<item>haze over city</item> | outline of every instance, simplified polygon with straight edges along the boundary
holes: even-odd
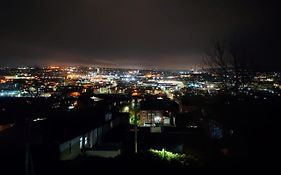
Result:
[[[151,1],[147,0],[139,1],[121,0],[117,1],[111,0],[102,1],[94,0],[75,1],[71,0],[66,2],[62,0],[44,0],[40,1],[32,0],[23,1],[19,0],[14,0],[1,3],[0,54],[0,63],[4,66],[31,66],[36,65],[40,66],[53,65],[85,65],[90,66],[95,65],[107,67],[144,68],[188,69],[194,67],[202,67],[202,58],[206,49],[211,45],[211,39],[233,40],[239,43],[241,48],[247,47],[243,52],[259,66],[269,69],[278,69],[280,64],[278,57],[277,37],[280,36],[278,24],[277,5],[270,1],[245,1],[241,0],[213,1],[193,0],[189,1],[179,0],[174,1],[158,0]]]

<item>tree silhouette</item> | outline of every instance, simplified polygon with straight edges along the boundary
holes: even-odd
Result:
[[[221,79],[222,89],[224,92],[229,91],[234,91],[237,95],[239,92],[239,87],[244,84],[245,78],[245,73],[248,69],[247,59],[242,55],[239,46],[239,42],[228,42],[217,39],[212,41],[211,45],[205,52],[203,59],[204,67],[211,73],[215,75]]]
[[[42,92],[42,87],[40,86],[44,85],[43,82],[39,81],[41,80],[35,79],[31,81],[24,85],[24,90],[32,97],[36,98],[40,96]]]

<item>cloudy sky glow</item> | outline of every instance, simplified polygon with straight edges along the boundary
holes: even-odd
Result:
[[[272,25],[269,29],[275,28],[275,24],[267,19],[271,16],[275,16],[273,6],[265,1],[224,0],[126,0],[26,0],[9,0],[8,2],[1,4],[0,11],[1,18],[0,39],[0,63],[7,66],[20,65],[44,65],[57,64],[94,65],[114,67],[164,68],[183,69],[200,65],[204,51],[208,46],[211,39],[229,37],[234,33],[243,34],[242,40],[249,33],[254,33],[257,37],[264,26]]]

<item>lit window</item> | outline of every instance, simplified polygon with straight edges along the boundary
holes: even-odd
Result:
[[[82,149],[83,145],[83,139],[84,138],[80,137],[80,149]]]
[[[88,137],[85,137],[85,145],[89,144],[88,143]]]

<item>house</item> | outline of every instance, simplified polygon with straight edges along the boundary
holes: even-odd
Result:
[[[85,151],[94,150],[98,147],[99,147],[104,144],[103,141],[104,136],[112,129],[119,125],[121,120],[117,117],[116,117],[104,122],[98,122],[92,125],[92,127],[87,127],[87,129],[82,129],[82,127],[78,127],[81,128],[72,133],[71,132],[69,136],[63,136],[57,140],[59,144],[60,156],[60,160],[65,160],[72,159],[85,152]],[[70,126],[69,130],[72,127]]]
[[[45,162],[48,158],[46,157],[57,157],[58,160],[67,160],[72,159],[82,154],[87,150],[92,150],[104,144],[103,141],[104,136],[112,129],[122,123],[128,122],[128,118],[125,119],[122,115],[114,111],[108,110],[108,104],[101,101],[93,101],[93,105],[82,106],[83,108],[75,108],[71,110],[66,110],[63,108],[52,108],[52,105],[46,106],[41,106],[46,103],[47,104],[52,103],[57,101],[50,101],[44,98],[8,98],[6,99],[2,99],[0,105],[1,109],[0,113],[4,121],[0,121],[1,125],[0,142],[5,149],[7,148],[7,152],[17,152],[11,145],[15,145],[20,150],[16,155],[20,155],[24,152],[24,148],[26,144],[30,145],[31,154],[36,157],[33,161],[40,159]],[[78,107],[81,99],[78,98]],[[42,108],[39,109],[38,103]],[[36,154],[31,153],[36,152]]]
[[[183,114],[184,113],[200,110],[200,108],[204,103],[205,100],[204,97],[198,96],[193,96],[195,95],[189,96],[190,95],[185,95],[184,97],[183,95],[179,101],[180,106],[180,110]]]
[[[190,112],[179,113],[176,117],[175,122],[177,127],[185,128],[196,129],[202,128],[203,122],[203,116],[201,111],[199,110],[195,110]]]
[[[97,101],[95,106],[89,109],[82,108],[84,110],[60,111],[54,111],[50,113],[51,119],[50,117],[46,126],[47,128],[45,133],[42,133],[51,139],[53,143],[57,144],[59,148],[59,154],[60,160],[67,160],[72,159],[80,155],[85,153],[85,151],[94,150],[104,144],[103,140],[105,136],[110,130],[129,120],[123,118],[119,113],[112,111],[108,110],[108,106],[102,101]]]
[[[177,112],[178,108],[177,103],[176,103],[165,97],[149,96],[144,99],[144,100],[140,102],[140,125],[143,126],[156,126],[158,125],[163,126],[167,126],[174,125],[174,114]]]

